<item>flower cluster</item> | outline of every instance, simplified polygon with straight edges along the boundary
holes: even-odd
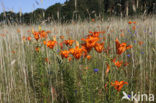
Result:
[[[91,32],[90,30],[89,35],[88,35],[84,38],[81,39],[82,41],[81,45],[77,40],[73,40],[70,38],[66,40],[64,40],[64,36],[60,36],[60,41],[63,41],[59,43],[60,49],[61,47],[60,55],[62,58],[63,59],[68,59],[68,61],[71,61],[74,57],[77,60],[81,58],[87,58],[89,61],[91,58],[91,57],[90,53],[93,49],[98,53],[106,52],[108,55],[108,52],[110,49],[109,45],[106,49],[104,46],[106,38],[104,37],[100,38],[100,34],[106,32]],[[38,32],[34,31],[32,32],[36,41],[37,41],[41,38],[46,38],[46,40],[43,41],[43,44],[47,46],[48,48],[53,49],[57,44],[56,36],[53,36],[53,40],[49,40],[48,42],[47,37],[50,32],[51,31],[47,31],[41,30]],[[133,45],[128,45],[125,43],[120,43],[117,37],[115,41],[116,47],[116,54],[118,57],[122,54],[127,50],[133,47],[131,46]],[[115,81],[115,83],[111,83],[112,86],[118,91],[120,91],[124,84],[128,84],[127,82],[121,81]],[[123,65],[123,61],[116,61],[117,57],[115,57],[112,61],[114,65],[118,68],[119,68]],[[106,76],[110,70],[110,66],[108,62],[107,61],[107,65]],[[97,69],[93,69],[95,70],[93,71],[98,73],[99,69],[95,68]],[[129,65],[128,64],[127,61],[124,65],[125,66]],[[65,45],[67,49],[63,50],[63,48]],[[36,51],[39,51],[39,48],[37,48]],[[74,43],[76,44],[74,48]],[[131,24],[130,21],[129,24]]]
[[[47,38],[49,33],[52,33],[50,31],[46,31],[42,30],[40,31],[36,32],[38,31],[32,31],[33,34],[35,39],[38,41],[40,38]]]

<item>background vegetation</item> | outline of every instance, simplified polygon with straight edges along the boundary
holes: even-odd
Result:
[[[59,21],[64,22],[74,20],[81,20],[93,18],[103,19],[108,17],[109,16],[118,16],[122,17],[129,16],[144,15],[148,15],[155,14],[156,12],[156,1],[154,0],[65,0],[67,1],[63,4],[60,4],[58,3],[49,7],[45,10],[46,9],[39,8],[29,13],[25,13],[23,14],[22,12],[16,13],[10,11],[8,12],[4,12],[0,14],[0,21],[4,23],[24,23],[28,24],[37,23],[43,23],[47,22],[48,23],[51,21]]]

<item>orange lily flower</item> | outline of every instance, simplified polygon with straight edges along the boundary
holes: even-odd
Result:
[[[46,45],[47,43],[46,39],[44,42],[43,40],[43,44]]]
[[[60,48],[63,49],[63,42],[60,43]]]
[[[121,90],[124,85],[124,84],[128,85],[128,82],[121,81],[119,82],[120,81],[115,81],[113,84],[111,81],[111,85],[114,86],[114,87],[118,92],[121,91]]]
[[[37,32],[33,32],[34,37],[38,42],[38,40],[40,37],[39,38],[39,33]]]
[[[104,43],[98,44],[100,43],[96,43],[95,47],[94,47],[97,52],[100,53],[103,51],[104,47]]]
[[[120,68],[123,62],[124,61],[118,62],[120,61],[116,61],[115,64],[118,68]]]
[[[72,59],[72,57],[68,57],[68,61],[71,61]]]
[[[136,21],[133,21],[133,24],[136,24]]]
[[[108,63],[107,64],[107,68],[105,74],[106,72],[106,76],[110,70],[110,67]]]
[[[83,49],[78,47],[77,45],[74,49],[70,49],[70,53],[77,59],[81,59],[80,58],[82,55]]]
[[[43,30],[39,32],[40,36],[40,38],[47,38],[48,33]]]
[[[69,49],[69,51],[72,55],[74,52],[74,48]]]
[[[116,57],[115,59],[114,57],[113,62],[115,65],[116,66],[119,68],[122,66],[123,62],[123,61],[118,62],[120,61],[116,61]]]
[[[52,41],[50,39],[47,43],[47,47],[50,47],[48,48],[53,49],[57,42],[56,41]]]
[[[128,47],[126,43],[121,43],[121,45],[118,39],[116,39],[115,42],[116,42],[116,46],[117,54],[120,55],[128,49],[132,48],[132,45],[128,45]]]
[[[89,55],[87,55],[87,59],[90,60],[91,58],[91,56]]]
[[[128,24],[132,24],[132,21],[129,21]]]
[[[99,42],[99,38],[97,37],[93,37],[91,36],[85,39],[83,38],[81,39],[86,42],[84,43],[86,44],[82,44],[88,49],[90,49],[94,47],[97,42],[98,40]]]
[[[65,46],[72,46],[72,45],[74,41],[75,40],[66,40],[63,42],[67,45]]]
[[[28,39],[30,42],[31,38],[32,37],[27,37],[27,41]]]
[[[62,51],[61,52],[61,57],[64,58],[68,58],[70,52],[66,50]]]

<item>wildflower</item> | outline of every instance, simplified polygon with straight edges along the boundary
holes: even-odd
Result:
[[[72,59],[72,57],[68,57],[68,61],[71,61]]]
[[[116,50],[118,55],[120,55],[128,49],[132,48],[132,45],[128,45],[128,47],[126,43],[121,43],[121,45],[118,39],[115,40],[116,44]]]
[[[129,54],[126,56],[130,57],[132,55]]]
[[[46,45],[47,43],[47,41],[43,41],[43,44]]]
[[[67,45],[65,46],[72,46],[72,45],[74,41],[75,40],[66,40],[63,42]]]
[[[47,43],[47,47],[50,47],[48,48],[53,49],[56,44],[56,41],[49,40]]]
[[[82,44],[85,48],[86,46],[86,50],[89,52],[96,44],[99,40],[99,38],[97,37],[88,36],[86,39],[82,38],[83,42],[84,40],[85,42],[86,43]]]
[[[72,55],[74,52],[74,48],[69,49],[69,51]]]
[[[35,39],[38,41],[38,40],[40,37],[39,38],[39,33],[38,32],[34,32],[33,34]]]
[[[27,41],[28,39],[30,42],[31,38],[32,37],[27,37]]]
[[[107,64],[107,68],[105,73],[108,74],[108,73],[110,69],[110,67],[108,63]]]
[[[61,57],[64,58],[68,58],[70,52],[66,50],[62,51],[61,52]]]
[[[47,38],[48,34],[48,33],[43,30],[39,32],[40,38]]]
[[[132,21],[129,21],[128,24],[132,24]]]
[[[119,68],[120,68],[123,62],[121,61],[122,62],[116,61],[114,64]]]
[[[95,50],[99,53],[101,53],[103,51],[104,47],[104,43],[98,44],[100,43],[96,43],[94,49],[95,47]]]
[[[136,21],[133,21],[133,24],[136,24]]]
[[[85,49],[84,48],[79,48],[79,46],[76,46],[75,48],[71,48],[71,49],[69,49],[69,53],[72,54],[76,59],[80,59],[80,57],[82,57],[82,55],[87,56],[87,53],[84,53],[85,52]],[[84,53],[84,54],[83,53]]]
[[[87,55],[87,59],[90,60],[91,58],[91,56],[89,55]]]
[[[79,59],[82,55],[83,49],[78,47],[77,45],[76,48],[75,48],[73,53],[72,51],[72,55],[77,59]]]
[[[63,42],[62,42],[59,44],[61,49],[63,49]]]
[[[118,92],[121,91],[121,90],[125,83],[126,84],[128,85],[128,83],[123,81],[118,82],[120,81],[115,81],[113,84],[111,81],[111,85],[114,86],[114,87]]]
[[[81,46],[85,52],[86,54],[90,52],[92,48],[93,47],[87,47],[86,43],[82,44],[81,45]]]
[[[96,68],[95,67],[94,72],[98,72],[100,70]]]
[[[123,61],[118,62],[120,61],[116,61],[116,57],[115,59],[114,57],[113,62],[114,63],[116,67],[120,68],[122,66],[123,62]]]

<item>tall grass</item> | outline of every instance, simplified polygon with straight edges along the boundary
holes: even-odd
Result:
[[[52,50],[46,47],[41,43],[43,41],[37,41],[33,39],[29,41],[22,40],[23,35],[24,36],[32,35],[32,33],[26,31],[34,29],[34,30],[38,30],[38,25],[30,25],[32,26],[21,25],[9,26],[3,25],[0,30],[0,34],[5,34],[0,36],[0,102],[3,103],[124,103],[129,101],[121,101],[122,96],[122,91],[126,91],[128,93],[132,92],[131,91],[143,93],[152,93],[156,95],[156,53],[156,20],[153,16],[153,18],[148,18],[144,20],[136,19],[132,20],[136,22],[136,30],[129,29],[133,26],[128,24],[129,19],[112,19],[111,21],[107,21],[101,22],[102,21],[88,22],[80,22],[68,24],[57,24],[53,23],[48,25],[41,25],[43,30],[49,30],[52,32],[49,36],[50,39],[55,34],[57,38],[57,42],[60,42],[59,36],[64,35],[66,39],[70,38],[76,40],[81,41],[81,37],[82,38],[88,35],[88,31],[106,31],[106,33],[99,35],[106,38],[105,47],[110,46],[110,52],[109,56],[103,52],[99,54],[94,50],[89,54],[93,57],[89,60],[84,59],[76,60],[75,59],[70,62],[66,59],[62,59],[59,54],[60,48],[57,46]],[[124,68],[117,68],[110,62],[110,58],[114,58],[116,55],[115,42],[115,38],[119,38],[120,42],[125,42],[128,44],[134,45],[132,49],[126,51],[119,59],[124,61],[128,61],[129,65]],[[111,82],[114,82],[115,80],[128,82],[127,86],[125,85],[119,93],[111,86]],[[105,73],[107,67],[108,62],[110,66],[110,71],[107,76]],[[41,47],[38,53],[35,50],[36,46]],[[125,35],[121,37],[121,29]],[[93,71],[96,67],[99,71],[97,72]],[[45,58],[48,58],[48,62],[45,62]],[[139,45],[141,41],[143,44]],[[18,29],[21,32],[17,32]]]

